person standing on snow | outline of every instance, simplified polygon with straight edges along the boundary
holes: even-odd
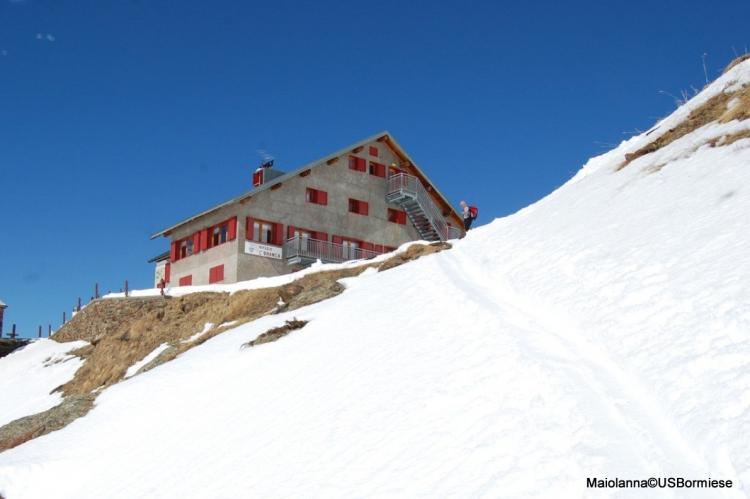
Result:
[[[462,200],[460,204],[462,211],[464,227],[467,232],[469,230],[473,222],[477,217],[478,213],[478,209],[473,206],[469,206],[466,202]]]

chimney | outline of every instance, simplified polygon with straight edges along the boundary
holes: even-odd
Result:
[[[285,174],[281,171],[274,168],[274,160],[272,159],[265,160],[253,173],[253,187],[256,188],[280,176]]]
[[[0,338],[2,337],[3,329],[3,318],[4,312],[7,307],[7,305],[0,300]]]

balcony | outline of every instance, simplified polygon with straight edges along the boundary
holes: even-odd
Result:
[[[288,265],[309,265],[319,260],[324,263],[339,263],[352,260],[369,259],[382,254],[382,252],[367,250],[350,246],[309,238],[296,236],[284,242],[283,249],[283,256]]]

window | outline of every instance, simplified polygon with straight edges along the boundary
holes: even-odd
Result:
[[[209,269],[209,284],[221,282],[224,280],[224,264],[216,266]]]
[[[198,232],[186,238],[172,242],[171,261],[173,262],[190,256],[199,252],[199,237],[200,233]]]
[[[394,223],[405,225],[407,216],[406,212],[390,208],[388,208],[388,221]]]
[[[191,237],[190,239],[186,239],[179,242],[179,259],[185,258],[193,254],[193,240]]]
[[[379,177],[385,178],[386,174],[386,169],[385,165],[374,162],[370,162],[369,171],[370,174]]]
[[[226,223],[212,227],[209,233],[209,247],[214,247],[222,244],[227,241],[228,227]]]
[[[377,157],[379,156],[379,152],[377,147],[373,146],[370,146],[369,149],[369,155],[372,156]]]
[[[364,158],[360,158],[353,156],[349,156],[349,168],[356,171],[365,172],[366,170],[366,161]]]
[[[192,275],[188,275],[180,278],[178,282],[180,287],[181,286],[188,286],[192,285]]]
[[[235,217],[205,229],[205,236],[201,236],[202,241],[201,246],[205,249],[213,248],[236,238],[236,228],[237,218]]]
[[[368,203],[364,201],[349,198],[349,213],[355,213],[361,215],[368,215],[369,210]]]
[[[327,205],[327,192],[311,188],[306,188],[306,201],[310,203],[318,204],[323,205]]]
[[[279,223],[255,219],[248,217],[246,223],[246,236],[247,240],[255,241],[261,243],[276,245],[283,245],[283,225]]]

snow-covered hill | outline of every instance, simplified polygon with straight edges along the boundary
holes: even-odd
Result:
[[[385,272],[370,271],[343,281],[348,289],[339,296],[290,313],[264,317],[220,335],[164,365],[104,390],[91,413],[65,428],[0,454],[0,493],[8,499],[39,498],[244,497],[746,497],[750,492],[750,246],[750,142],[750,120],[710,121],[647,154],[625,157],[669,133],[722,92],[736,92],[750,82],[750,60],[738,65],[650,131],[589,162],[571,181],[533,206],[474,230],[451,249]],[[637,479],[672,477],[733,480],[732,489],[586,489],[587,477]],[[310,323],[276,342],[242,350],[240,345],[293,317]],[[722,104],[726,109],[743,105],[741,94]]]

